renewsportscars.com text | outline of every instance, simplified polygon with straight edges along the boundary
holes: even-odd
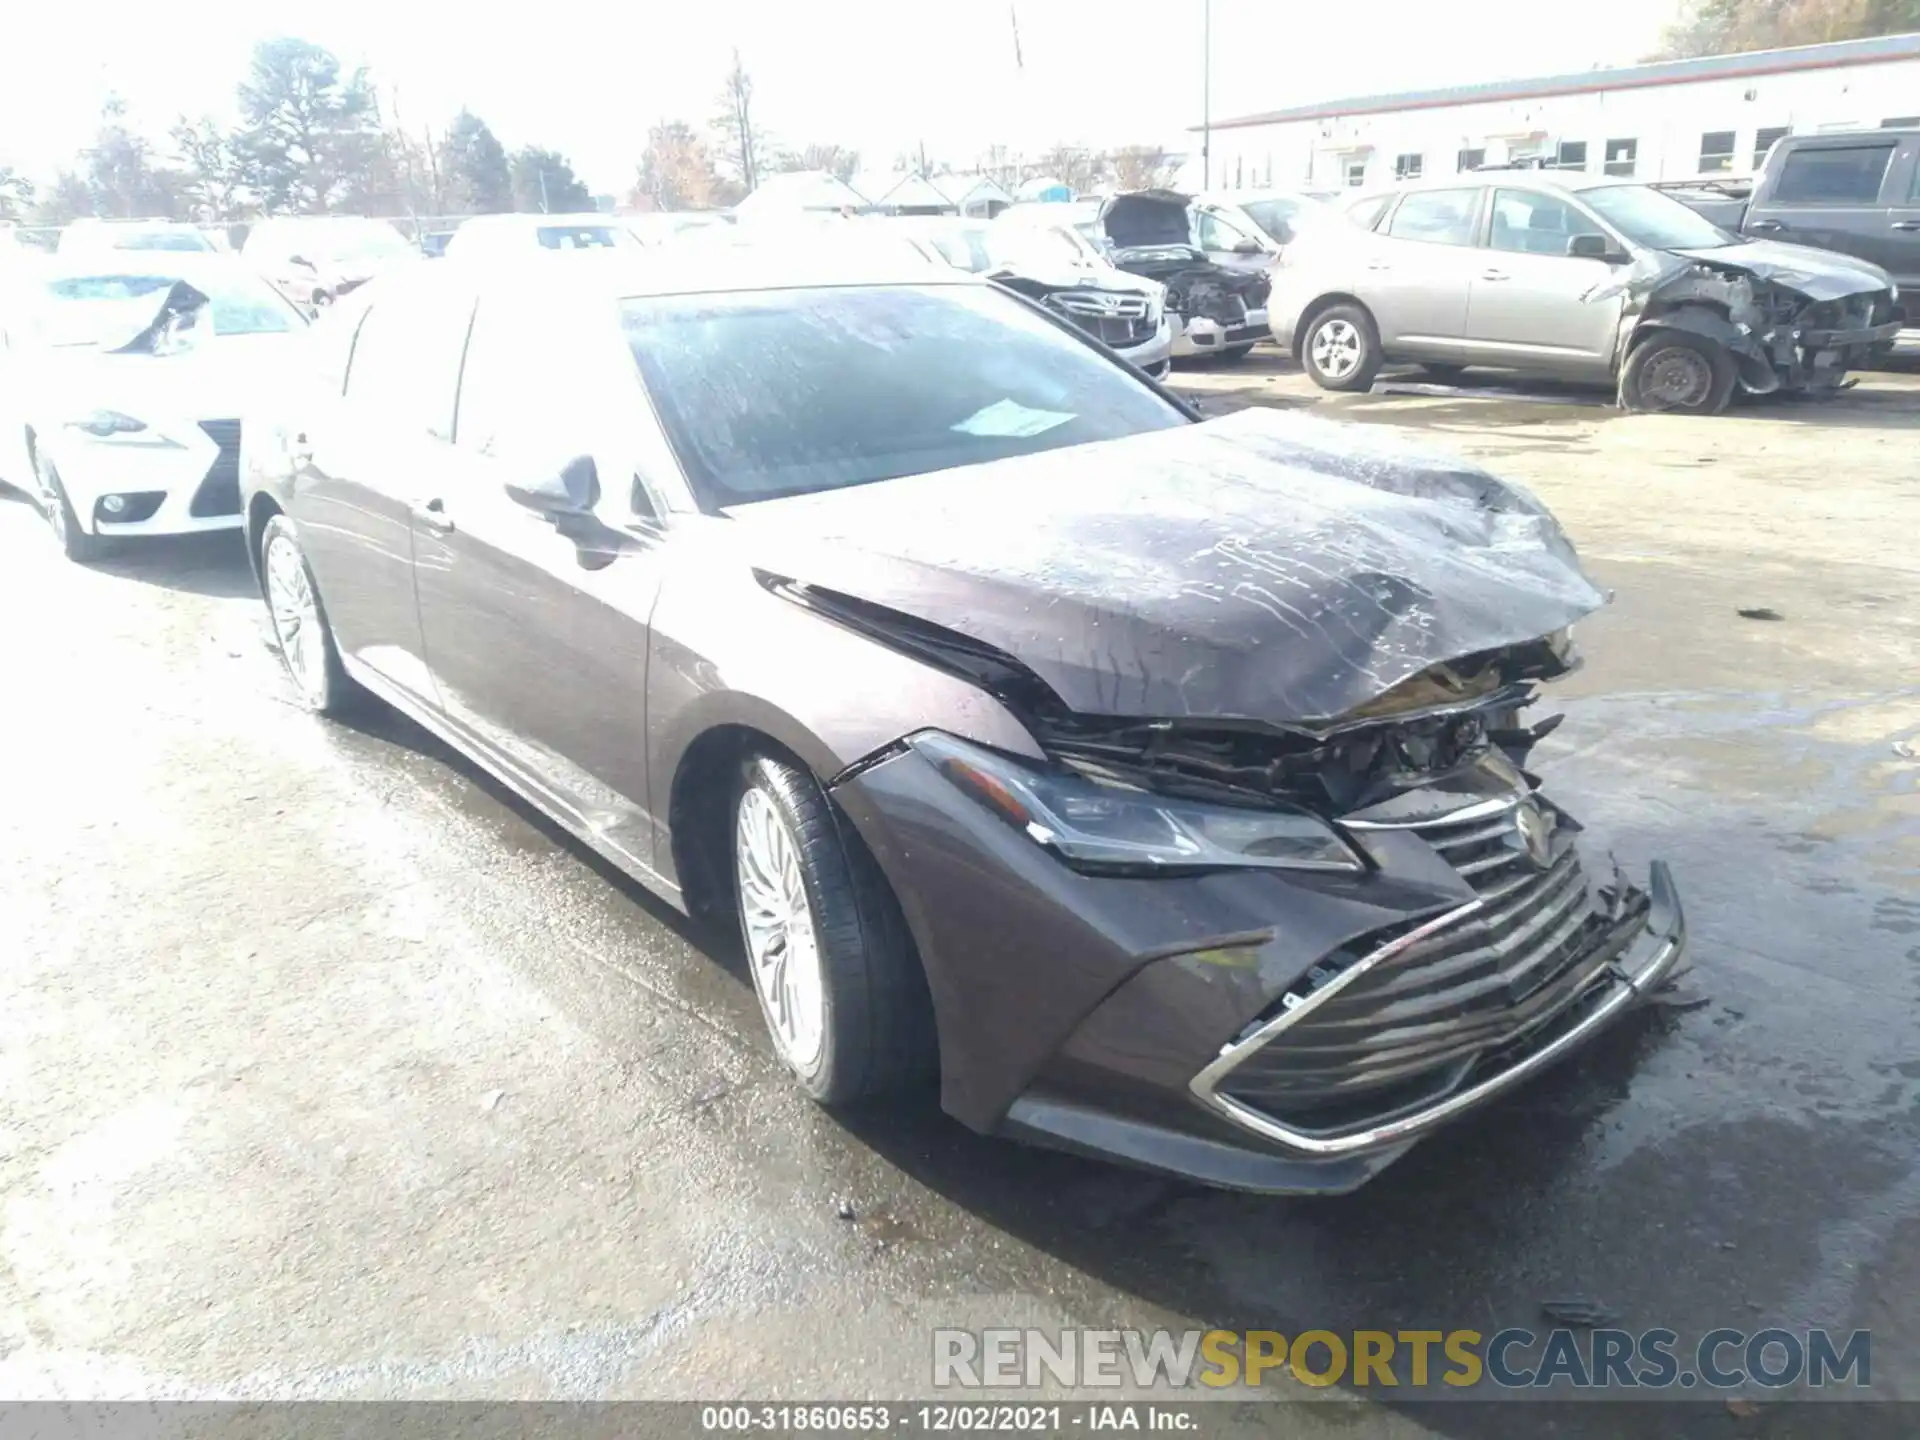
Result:
[[[1487,1334],[1473,1330],[1308,1330],[1289,1336],[1276,1331],[943,1329],[934,1331],[932,1382],[936,1388],[1167,1388],[1257,1386],[1283,1378],[1310,1386],[1500,1388],[1642,1389],[1828,1386],[1868,1387],[1871,1383],[1871,1332],[1774,1328],[1749,1331],[1730,1328],[1711,1330],[1689,1346],[1671,1329],[1505,1329]]]

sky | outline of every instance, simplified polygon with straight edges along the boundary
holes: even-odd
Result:
[[[1202,0],[639,0],[620,5],[427,4],[404,0],[182,0],[167,6],[116,0],[110,6],[36,5],[7,25],[16,59],[0,92],[0,163],[45,180],[91,138],[106,94],[119,93],[135,126],[161,138],[177,115],[233,117],[233,94],[256,40],[296,34],[372,70],[384,107],[413,130],[440,129],[464,105],[486,120],[509,148],[535,143],[562,150],[594,191],[625,193],[650,125],[665,117],[707,123],[735,46],[754,79],[759,117],[776,142],[848,144],[874,169],[923,143],[931,160],[965,168],[993,142],[1035,153],[1055,143],[1189,145],[1203,106]],[[1216,119],[1341,96],[1632,63],[1653,47],[1677,0],[1609,0],[1604,19],[1559,0],[1212,0],[1211,112]]]

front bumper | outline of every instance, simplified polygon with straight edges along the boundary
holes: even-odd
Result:
[[[1144,343],[1131,347],[1115,347],[1115,352],[1139,370],[1158,377],[1164,374],[1173,352],[1173,329],[1169,318],[1163,313],[1155,335]]]
[[[1232,346],[1255,343],[1271,338],[1272,332],[1268,322],[1268,312],[1264,307],[1247,310],[1243,322],[1228,325],[1206,316],[1180,317],[1182,323],[1173,338],[1172,357],[1179,358],[1216,354]]]
[[[54,466],[81,528],[102,536],[170,535],[234,529],[241,525],[238,483],[239,427],[237,420],[171,424],[131,439],[97,440],[71,430],[40,434],[37,447]],[[122,518],[116,519],[108,497],[120,497]]]
[[[1225,872],[1181,878],[1100,878],[1072,871],[954,789],[912,750],[844,781],[834,792],[894,884],[926,966],[939,1024],[944,1107],[970,1127],[1231,1188],[1274,1193],[1339,1193],[1365,1182],[1414,1143],[1571,1055],[1676,971],[1685,952],[1685,917],[1665,866],[1655,865],[1646,889],[1589,883],[1565,818],[1551,863],[1536,880],[1495,890],[1457,870],[1462,844],[1499,847],[1498,806],[1452,838],[1388,832],[1365,837],[1375,869],[1363,876]],[[1457,1001],[1433,975],[1462,974],[1483,949],[1514,1000],[1489,1006],[1478,980],[1473,1010],[1419,1025],[1405,1019],[1408,1004],[1433,1017]],[[1303,1124],[1285,1097],[1320,1103],[1318,1073],[1361,1087]],[[1383,1017],[1375,1032],[1351,1029],[1370,1005]],[[1368,1053],[1331,1060],[1358,1035]],[[1558,948],[1549,956],[1535,931],[1553,927]],[[1409,1078],[1376,1083],[1396,1064]]]

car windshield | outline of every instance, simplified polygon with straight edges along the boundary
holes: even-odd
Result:
[[[149,251],[211,253],[217,248],[209,238],[199,232],[190,230],[136,230],[114,237],[113,248],[124,251]]]
[[[1635,243],[1654,249],[1718,248],[1738,243],[1737,238],[1670,196],[1644,185],[1619,185],[1585,189],[1579,198],[1623,235]]]
[[[611,225],[567,225],[540,225],[535,232],[538,243],[544,249],[612,248],[623,243],[616,235],[616,228]]]
[[[411,247],[395,228],[382,222],[374,221],[364,224],[344,224],[337,222],[323,222],[305,231],[289,232],[281,249],[284,254],[302,256],[311,260],[375,259],[409,253]]]
[[[936,230],[926,236],[927,241],[949,263],[960,269],[978,273],[990,268],[992,262],[988,252],[985,235],[979,228],[956,228]]]
[[[1306,201],[1284,198],[1247,201],[1240,207],[1271,239],[1284,244],[1294,239],[1296,227],[1309,207]]]
[[[148,274],[101,274],[61,278],[47,283],[40,328],[48,344],[64,347],[123,343],[131,337],[125,327],[133,303],[149,298],[157,308],[160,293],[177,283],[179,277]],[[229,278],[222,281],[190,280],[183,282],[208,295],[213,334],[225,336],[290,332],[302,323],[298,313],[268,287],[243,278]]]
[[[851,486],[1187,424],[1186,414],[1125,367],[999,290],[962,284],[774,291],[629,300],[622,305],[627,338],[677,452],[702,500],[722,506]]]

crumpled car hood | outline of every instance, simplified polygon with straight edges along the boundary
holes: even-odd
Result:
[[[1758,240],[1723,247],[1666,251],[1670,255],[1740,272],[1799,292],[1818,302],[1889,288],[1891,281],[1888,273],[1870,262],[1840,253],[1786,243]]]
[[[1464,461],[1418,451],[1364,429],[1251,409],[1193,426],[735,509],[751,563],[769,577],[841,594],[942,626],[1018,659],[1075,712],[1129,717],[1242,719],[1307,726],[1332,721],[1435,664],[1534,640],[1567,626],[1605,603],[1556,521],[1531,495]]]

